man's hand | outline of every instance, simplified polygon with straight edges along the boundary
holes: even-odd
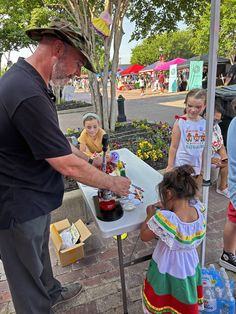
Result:
[[[120,196],[128,196],[129,192],[129,190],[131,182],[127,177],[117,176],[111,176],[112,180],[113,180],[112,184],[111,191]]]

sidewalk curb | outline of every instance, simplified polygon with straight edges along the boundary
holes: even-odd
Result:
[[[86,204],[83,198],[81,191],[78,189],[69,192],[65,192],[64,194],[63,201],[62,205],[51,213],[51,223],[68,218],[71,224],[79,219],[82,219],[83,222],[88,223],[92,220],[92,215],[91,217],[90,211],[87,210]]]

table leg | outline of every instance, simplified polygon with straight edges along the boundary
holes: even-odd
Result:
[[[125,280],[124,268],[123,257],[122,244],[121,235],[117,235],[117,239],[118,253],[119,258],[120,276],[121,282],[122,294],[123,304],[124,314],[128,314],[127,303],[126,289]]]

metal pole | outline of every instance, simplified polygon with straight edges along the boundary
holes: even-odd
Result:
[[[128,314],[127,303],[126,288],[125,281],[124,266],[123,257],[122,244],[121,235],[117,235],[117,241],[118,251],[119,263],[120,271],[121,287],[122,291],[123,307],[124,314]]]
[[[208,197],[209,189],[210,178],[211,166],[212,142],[212,134],[214,113],[215,101],[216,72],[217,68],[217,63],[218,41],[219,35],[220,13],[220,0],[211,0],[211,14],[210,37],[210,44],[208,68],[207,98],[207,110],[206,121],[207,119],[206,128],[206,148],[204,152],[204,157],[203,162],[204,166],[203,187],[203,202],[206,207],[206,222],[207,220]],[[204,238],[201,249],[201,263],[203,267],[205,263],[206,238]]]

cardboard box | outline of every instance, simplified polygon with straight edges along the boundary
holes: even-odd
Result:
[[[76,228],[79,230],[80,234],[80,243],[73,246],[69,248],[61,250],[62,244],[62,239],[59,233],[64,230],[70,227],[70,223],[68,219],[65,219],[51,224],[50,229],[50,233],[52,241],[61,264],[61,266],[66,266],[75,262],[80,259],[84,257],[84,241],[88,238],[90,237],[91,233],[84,223],[80,220],[76,221],[75,224]]]

